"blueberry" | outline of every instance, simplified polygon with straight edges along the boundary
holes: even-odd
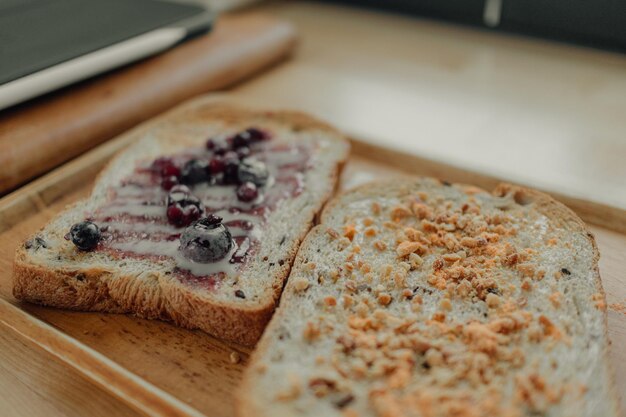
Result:
[[[192,205],[201,206],[201,201],[194,195],[193,195],[188,187],[184,185],[177,185],[171,188],[168,194],[167,201],[168,206],[176,204],[179,204],[183,206]]]
[[[249,156],[251,153],[250,148],[247,146],[243,146],[238,148],[237,148],[236,152],[239,158],[242,159]]]
[[[203,207],[200,200],[190,192],[189,188],[183,185],[175,185],[170,191],[167,198],[167,208],[166,213],[169,223],[179,227],[187,226],[197,219],[199,219],[203,211]]]
[[[252,182],[258,187],[262,186],[266,184],[269,177],[269,173],[265,164],[258,160],[251,158],[247,158],[242,161],[239,165],[238,170],[238,179],[240,183],[248,182]]]
[[[188,226],[190,224],[194,221],[200,218],[202,213],[198,206],[194,205],[182,206],[179,203],[174,205],[168,206],[167,213],[168,221],[172,224],[178,227]]]
[[[223,172],[226,166],[225,162],[223,158],[219,156],[215,156],[217,157],[212,158],[209,163],[209,170],[212,175],[215,175]]]
[[[252,127],[246,130],[250,138],[251,142],[257,142],[269,139],[270,135],[265,131],[258,128]]]
[[[250,182],[245,182],[239,186],[236,191],[237,197],[240,201],[245,202],[251,202],[255,200],[258,196],[258,191],[257,187],[254,183]]]
[[[239,133],[232,137],[232,145],[234,149],[236,149],[242,147],[248,147],[251,143],[249,139],[249,135],[244,131]]]
[[[203,223],[209,225],[215,225],[220,224],[223,220],[223,218],[212,213],[211,213],[206,216],[206,217],[202,219]]]
[[[210,215],[195,222],[190,226],[186,228],[181,237],[180,245],[179,249],[184,256],[189,259],[196,262],[203,263],[216,262],[226,257],[233,247],[234,243],[231,234],[226,226],[221,223],[222,218],[212,215]]]
[[[232,137],[233,148],[237,149],[241,147],[248,147],[254,143],[267,139],[269,135],[263,131],[259,129],[252,127],[238,133]]]
[[[101,236],[100,230],[96,224],[90,221],[84,221],[74,224],[71,228],[69,234],[70,235],[65,237],[68,238],[75,244],[78,249],[85,251],[89,251],[95,248],[100,240]]]
[[[223,178],[223,182],[226,184],[236,184],[238,181],[238,171],[240,162],[239,158],[235,152],[230,151],[225,154],[223,159],[224,163]]]
[[[177,193],[191,194],[191,190],[185,185],[181,185],[183,184],[175,186],[171,189],[171,190],[170,194]]]
[[[212,150],[213,150],[214,154],[217,155],[223,155],[230,150],[230,148],[229,144],[224,141],[219,141],[221,142],[216,142]]]
[[[223,159],[225,160],[231,161],[237,161],[237,164],[240,158],[237,152],[232,150],[227,152],[223,155]]]
[[[181,174],[181,182],[185,184],[189,184],[191,185],[201,183],[209,180],[208,163],[202,160],[192,159],[185,163],[182,169]]]

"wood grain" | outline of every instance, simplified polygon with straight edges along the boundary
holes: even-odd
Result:
[[[94,174],[90,168],[97,160],[101,164],[111,156],[111,148],[124,145],[114,141],[92,151],[10,196],[10,201],[27,201],[35,195],[54,195],[45,199],[42,209],[25,216],[0,234],[0,320],[37,345],[44,348],[94,380],[98,384],[139,411],[152,415],[175,415],[194,416],[199,412],[207,415],[228,417],[233,415],[233,395],[250,352],[240,347],[224,343],[198,331],[187,331],[165,323],[138,319],[127,316],[72,312],[18,303],[11,296],[11,263],[16,246],[26,237],[44,224],[68,203],[87,194]],[[602,256],[600,264],[602,278],[609,303],[626,302],[626,278],[623,273],[626,262],[626,236],[603,228],[591,227],[596,237]],[[626,341],[626,314],[611,310],[608,317],[609,337],[612,343],[610,359],[617,375],[618,392],[626,392],[626,352],[620,348]],[[355,156],[349,161],[342,178],[342,188],[348,188],[373,179],[389,176],[410,174],[361,156]],[[67,183],[59,187],[58,178],[82,177],[82,184]],[[237,364],[231,363],[229,358],[232,351],[238,352],[244,361]],[[0,218],[7,201],[6,197],[0,203]],[[144,383],[136,382],[132,377],[139,377]],[[48,189],[54,189],[54,193],[46,194]]]
[[[424,19],[314,2],[275,2],[258,8],[293,22],[302,39],[294,58],[262,77],[236,87],[233,92],[243,98],[279,107],[300,109],[322,117],[359,140],[398,151],[463,171],[526,185],[577,200],[589,201],[624,211],[626,207],[626,116],[626,56],[607,52],[474,29]],[[609,226],[626,228],[626,219],[621,217]],[[590,219],[590,209],[581,203],[578,212]]]
[[[0,116],[0,194],[74,157],[112,137],[194,95],[224,88],[249,77],[287,55],[295,44],[295,30],[288,23],[260,14],[221,17],[210,34],[190,41],[170,51],[125,68],[4,112]]]
[[[4,326],[0,326],[0,393],[0,408],[2,415],[14,417],[47,417],[54,416],[77,417],[87,416],[96,417],[138,417],[140,414],[96,386],[79,373],[49,354],[33,348],[24,340]]]

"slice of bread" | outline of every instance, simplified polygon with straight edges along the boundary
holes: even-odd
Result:
[[[598,253],[593,237],[574,213],[545,194],[511,185],[500,185],[491,194],[472,186],[454,185],[425,178],[368,184],[335,198],[323,211],[320,224],[309,233],[300,248],[278,308],[252,358],[237,399],[239,417],[326,416],[435,417],[472,416],[619,416],[608,363],[605,301],[598,270]]]
[[[199,328],[215,336],[244,345],[252,345],[257,341],[272,314],[300,243],[310,228],[315,217],[335,188],[340,170],[349,152],[349,144],[337,131],[327,125],[301,113],[255,111],[219,103],[209,97],[188,103],[126,134],[136,138],[136,142],[116,156],[99,176],[90,197],[69,207],[18,249],[14,263],[14,295],[19,299],[43,305],[79,310],[134,314],[146,318],[169,320],[186,328]],[[125,256],[101,250],[89,252],[80,251],[64,237],[72,225],[94,215],[102,207],[110,203],[111,193],[141,164],[148,164],[159,156],[188,152],[192,148],[204,148],[207,138],[230,135],[252,126],[270,133],[272,149],[299,144],[295,152],[308,154],[307,169],[297,174],[300,188],[299,194],[279,201],[275,209],[265,215],[265,221],[255,226],[254,233],[259,242],[242,266],[232,268],[221,278],[196,280],[177,277],[175,258],[157,259]],[[131,214],[140,216],[144,207],[152,214],[158,211],[161,230],[170,227],[165,220],[165,207],[134,206]],[[135,242],[131,249],[142,253],[141,242]],[[162,191],[158,198],[165,200],[166,192]],[[230,198],[236,201],[233,187]]]

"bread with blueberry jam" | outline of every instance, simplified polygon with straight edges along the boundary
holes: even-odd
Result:
[[[598,270],[598,253],[593,237],[574,213],[545,194],[512,185],[499,185],[491,194],[473,186],[455,185],[424,178],[368,184],[337,197],[324,208],[320,224],[312,229],[301,246],[277,310],[251,359],[237,402],[239,417],[327,416],[358,417],[476,417],[485,416],[538,417],[619,417],[619,413],[608,362],[605,301]]]
[[[20,247],[15,255],[13,292],[17,299],[44,305],[76,310],[129,313],[146,318],[167,320],[188,328],[198,328],[218,337],[245,345],[253,345],[260,336],[274,309],[300,243],[310,228],[316,215],[334,190],[340,170],[349,152],[349,144],[335,129],[304,114],[293,112],[255,111],[202,99],[190,102],[126,134],[137,140],[112,160],[99,176],[90,196],[66,209]]]

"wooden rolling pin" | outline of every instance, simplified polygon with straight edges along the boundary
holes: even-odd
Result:
[[[254,74],[287,55],[295,45],[296,35],[292,25],[263,15],[251,13],[220,17],[211,33],[185,43],[169,51],[141,62],[0,113],[0,196],[5,193],[141,122],[195,95],[227,87]]]

